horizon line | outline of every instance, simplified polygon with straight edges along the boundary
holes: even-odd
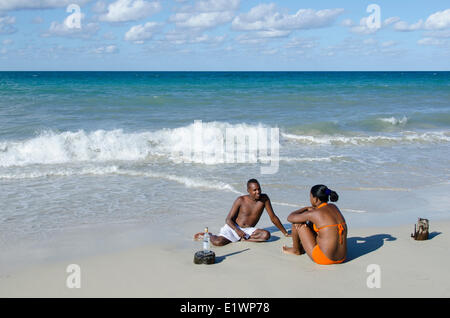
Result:
[[[362,72],[450,72],[450,70],[434,70],[429,70],[0,70],[0,72],[268,72],[266,73],[275,72],[289,72],[293,73],[298,72]]]

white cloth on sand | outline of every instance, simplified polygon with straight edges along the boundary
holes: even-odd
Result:
[[[240,240],[241,239],[235,230],[234,230],[227,224],[225,224],[220,230],[219,234],[217,235],[224,237],[232,242],[236,242]],[[237,225],[236,225],[238,229],[242,230],[245,234],[245,238],[248,239],[257,229],[256,227],[252,227],[242,228]]]

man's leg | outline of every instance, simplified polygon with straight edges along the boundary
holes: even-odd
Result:
[[[256,229],[252,234],[246,241],[255,242],[263,242],[267,241],[270,237],[270,232],[267,231],[262,229]]]
[[[210,241],[212,245],[217,246],[223,246],[228,244],[232,242],[226,238],[222,236],[214,235],[210,233]],[[194,235],[194,240],[199,241],[203,240],[204,232],[199,232]]]
[[[210,236],[210,242],[215,246],[223,246],[228,244],[232,242],[223,236],[211,235]]]

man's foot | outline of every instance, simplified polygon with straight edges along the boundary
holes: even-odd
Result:
[[[197,241],[203,240],[204,232],[198,232],[200,233],[196,233],[194,236],[194,240]]]
[[[282,249],[282,250],[285,254],[296,255],[300,255],[304,253],[299,252],[301,251],[296,250],[292,247],[283,246]]]

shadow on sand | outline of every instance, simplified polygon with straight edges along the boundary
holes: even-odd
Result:
[[[262,228],[267,231],[271,234],[271,237],[265,242],[272,242],[277,241],[281,238],[280,237],[272,234],[274,232],[280,232],[282,237],[283,236],[284,236],[276,226],[272,226],[268,227]],[[291,224],[283,224],[283,225],[288,232],[291,233]]]
[[[372,236],[364,237],[353,237],[347,238],[347,255],[346,262],[348,262],[375,251],[383,246],[385,241],[394,241],[397,239],[389,234],[377,234]]]
[[[215,261],[216,265],[218,263],[220,263],[226,259],[227,257],[242,253],[243,252],[250,250],[250,248],[249,248],[242,250],[220,256],[216,256]]]
[[[428,241],[429,240],[430,240],[439,235],[443,233],[441,232],[437,232],[436,231],[429,233]]]

